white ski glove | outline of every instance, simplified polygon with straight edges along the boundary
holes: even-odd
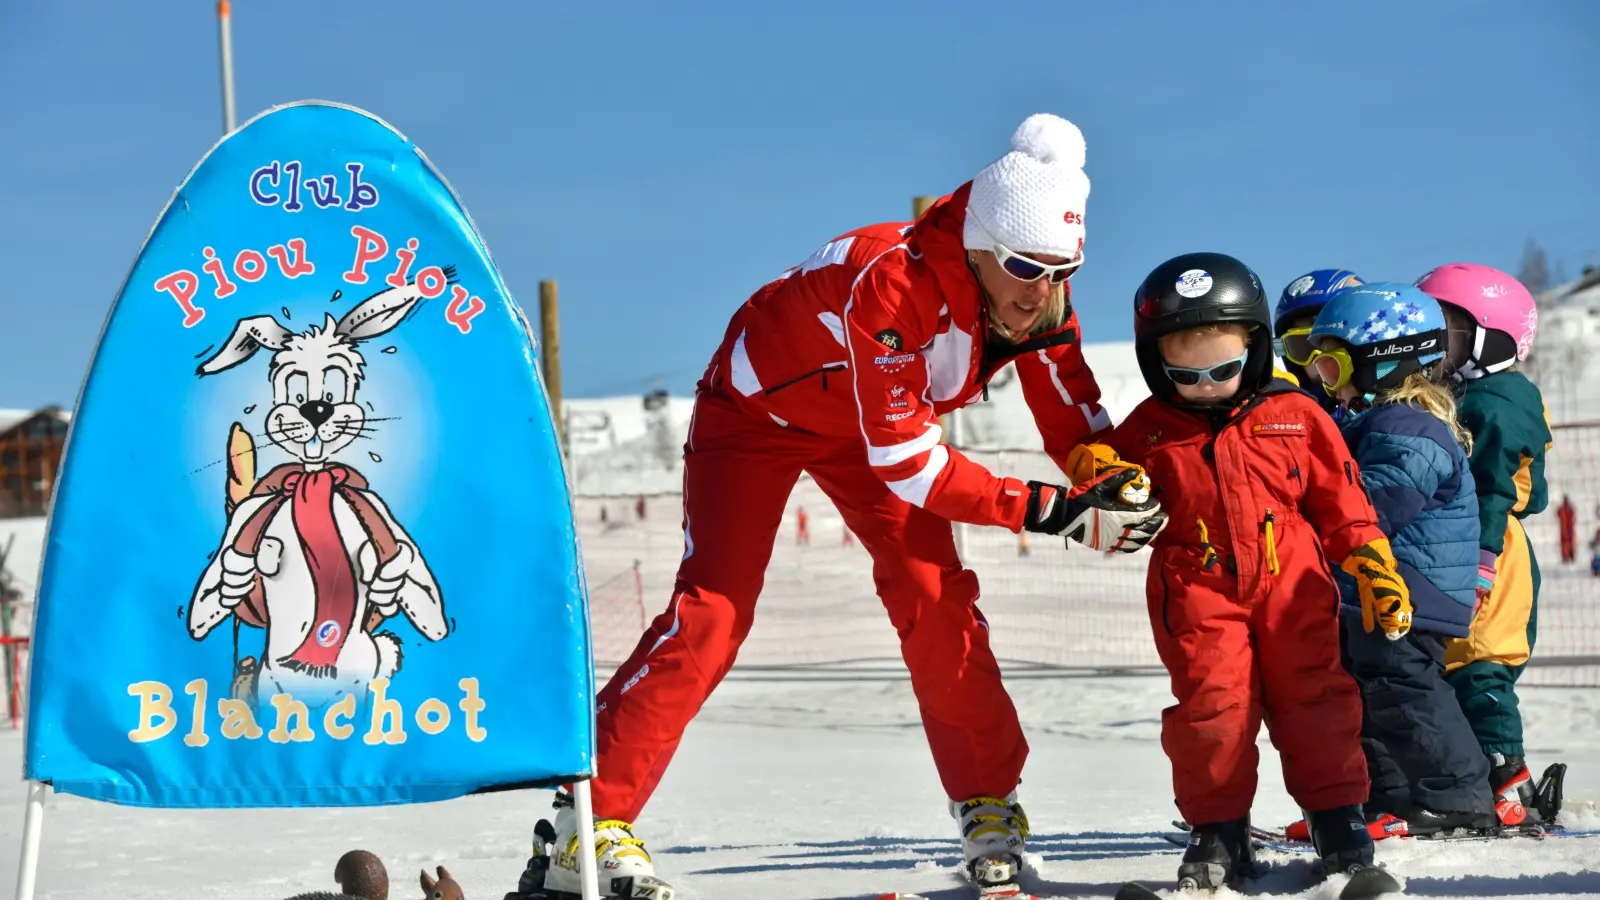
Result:
[[[1167,516],[1150,496],[1148,488],[1134,482],[1143,481],[1143,470],[1134,467],[1109,470],[1070,488],[1033,481],[1028,482],[1030,493],[1024,529],[1037,533],[1062,534],[1096,551],[1132,553],[1149,544],[1167,524]]]

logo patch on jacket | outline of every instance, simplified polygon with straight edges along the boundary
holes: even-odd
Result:
[[[906,398],[906,389],[904,385],[898,384],[894,384],[888,391],[888,406],[892,408],[906,408],[909,404]]]
[[[910,353],[890,356],[880,356],[874,357],[873,363],[887,374],[894,374],[899,372],[908,364],[917,358],[917,354]]]
[[[1303,422],[1297,421],[1293,422],[1262,422],[1252,425],[1252,434],[1279,435],[1304,434],[1305,426]]]
[[[892,350],[901,350],[903,347],[903,338],[895,329],[883,329],[875,335],[875,339],[880,343]]]

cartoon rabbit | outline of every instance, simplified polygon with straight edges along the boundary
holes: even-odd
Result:
[[[335,320],[295,334],[269,315],[240,319],[226,344],[197,368],[202,378],[247,362],[262,346],[274,351],[267,368],[273,401],[265,416],[265,437],[296,460],[271,469],[231,509],[224,538],[194,591],[187,621],[192,638],[200,640],[231,614],[248,624],[267,628],[266,648],[256,673],[257,697],[283,692],[320,707],[351,693],[364,702],[371,679],[392,678],[401,665],[400,641],[392,632],[371,632],[386,617],[402,611],[423,636],[435,642],[449,633],[439,588],[418,548],[359,471],[332,458],[363,434],[367,416],[356,399],[366,363],[357,343],[386,333],[405,320],[421,296],[414,283],[376,293]]]

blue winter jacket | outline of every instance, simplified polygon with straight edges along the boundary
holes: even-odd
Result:
[[[1377,515],[1378,525],[1388,537],[1413,604],[1413,630],[1454,637],[1467,637],[1474,610],[1479,556],[1479,518],[1475,483],[1465,454],[1448,427],[1432,414],[1399,402],[1376,406],[1341,429]],[[1360,608],[1354,580],[1341,571],[1337,573],[1347,614]]]

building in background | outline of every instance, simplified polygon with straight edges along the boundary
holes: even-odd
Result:
[[[1600,367],[1593,364],[1594,350],[1600,343],[1600,267],[1588,266],[1577,280],[1551,287],[1535,295],[1538,313],[1538,332],[1530,358],[1519,367],[1540,387],[1553,423],[1600,422],[1600,394],[1591,389],[1595,379],[1600,376]]]
[[[43,516],[47,510],[63,452],[70,415],[58,407],[51,406],[36,410],[0,410],[0,518]]]

